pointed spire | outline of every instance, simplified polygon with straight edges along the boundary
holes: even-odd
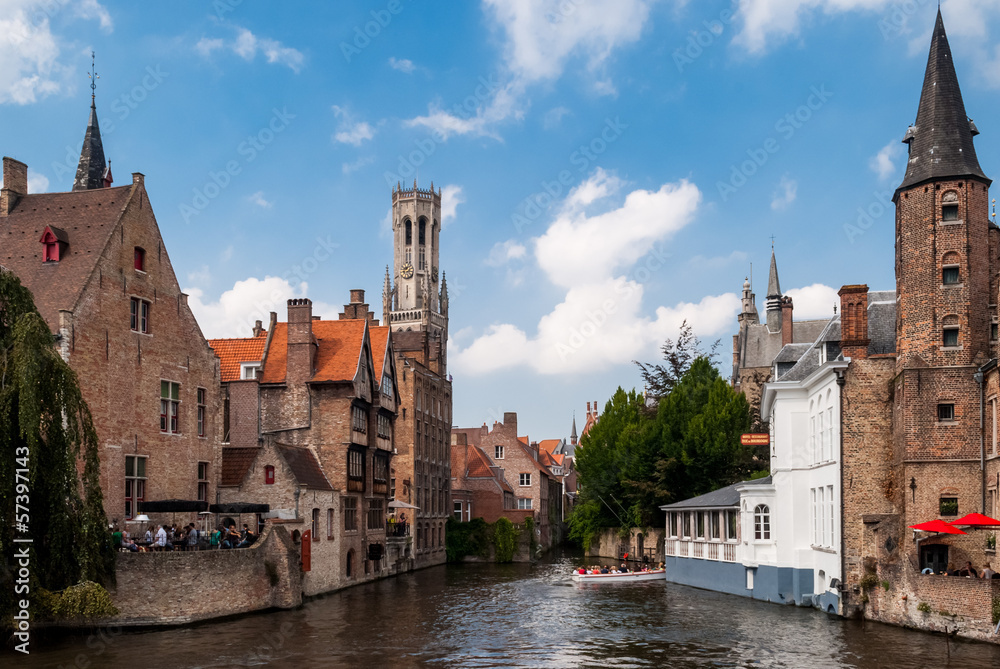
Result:
[[[446,277],[446,273],[442,272],[441,286],[439,300],[441,314],[446,316],[448,312],[449,300]]]
[[[107,168],[96,110],[96,80],[98,76],[92,62],[92,73],[87,74],[91,77],[92,102],[88,124],[81,152],[78,168],[72,191],[95,189],[104,187]]]
[[[769,299],[775,297],[781,297],[782,295],[779,282],[775,254],[772,247],[768,285],[768,291],[766,297]]]
[[[385,325],[390,325],[391,305],[391,300],[392,292],[391,283],[388,264],[387,266],[383,290],[383,321]]]
[[[576,422],[575,421],[575,411],[573,417],[571,433],[570,438],[571,440],[571,444],[575,446],[577,443],[578,439]]]
[[[930,46],[928,60],[915,125],[909,128],[903,140],[909,147],[909,158],[905,175],[900,190],[931,179],[970,176],[989,181],[980,167],[972,139],[979,132],[966,113],[941,13],[939,8]]]

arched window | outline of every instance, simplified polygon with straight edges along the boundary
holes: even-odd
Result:
[[[942,197],[942,202],[941,217],[942,221],[958,221],[959,217],[959,200],[956,191],[946,191]]]
[[[424,245],[426,240],[426,219],[422,217],[419,220],[418,244]]]
[[[754,512],[754,534],[755,540],[770,540],[770,514],[768,505],[756,505]]]
[[[942,258],[942,284],[947,285],[959,284],[961,282],[960,267],[960,258],[957,252],[947,252]]]
[[[408,246],[412,245],[412,222],[408,219],[404,222],[405,228],[405,244]]]
[[[945,347],[959,347],[959,323],[957,315],[947,315],[942,320],[942,345]]]

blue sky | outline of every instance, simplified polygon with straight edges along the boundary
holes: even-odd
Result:
[[[441,260],[451,290],[450,365],[455,390],[454,423],[470,427],[518,411],[521,431],[537,439],[567,436],[574,410],[581,421],[586,401],[605,402],[616,387],[641,385],[631,360],[655,361],[660,343],[686,318],[706,341],[722,338],[720,361],[727,375],[741,283],[752,267],[761,310],[773,234],[782,286],[793,297],[798,318],[830,315],[841,284],[894,287],[891,193],[901,180],[906,155],[900,139],[915,117],[936,3],[916,0],[762,0],[687,2],[644,0],[495,0],[437,3],[415,0],[319,3],[183,2],[165,4],[48,0],[1,0],[0,21],[0,152],[29,163],[32,192],[69,190],[88,114],[90,51],[97,51],[99,118],[117,186],[142,172],[179,281],[208,337],[246,336],[253,321],[301,294],[313,299],[316,313],[333,319],[353,288],[363,288],[380,317],[382,279],[392,251],[387,225],[391,183],[417,181],[446,191]],[[975,142],[985,173],[995,175],[999,129],[990,114],[1000,92],[998,53],[992,42],[1000,0],[952,0],[942,6],[968,111],[982,133]]]

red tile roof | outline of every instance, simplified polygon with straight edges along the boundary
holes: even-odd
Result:
[[[266,339],[266,332],[262,331],[259,336],[250,338],[232,339],[211,339],[207,341],[220,359],[221,381],[227,382],[241,379],[241,363],[252,362],[258,362],[262,359],[264,346]]]
[[[522,449],[532,462],[539,471],[546,475],[550,477],[554,477],[550,470],[548,470],[546,466],[534,459],[532,450],[528,447],[521,443],[520,445]]]
[[[132,184],[127,186],[60,193],[32,194],[22,196],[8,216],[0,217],[0,265],[14,272],[33,295],[36,306],[51,328],[58,327],[58,310],[72,310],[102,255],[133,190]],[[39,242],[47,226],[59,227],[67,236],[68,246],[58,262],[43,262],[43,245]]]
[[[316,371],[310,380],[315,382],[332,381],[351,381],[355,377],[360,359],[367,321],[350,319],[333,321],[313,320],[312,325],[312,332],[317,345],[315,364]],[[261,377],[261,383],[283,383],[286,377],[287,365],[287,323],[276,323],[268,353]]]
[[[376,381],[380,385],[386,354],[388,350],[388,345],[390,333],[390,328],[387,326],[369,326],[369,335],[373,358],[373,366],[376,377]]]
[[[545,451],[551,455],[554,451],[560,444],[562,440],[558,439],[545,439],[547,440],[542,440],[538,443],[540,451]]]
[[[276,449],[288,465],[296,479],[300,484],[314,490],[334,490],[326,476],[312,451],[308,449],[280,444],[276,444]]]
[[[471,478],[488,478],[494,476],[489,459],[480,448],[473,446],[468,446],[468,472],[467,476]]]
[[[242,482],[261,449],[254,447],[248,448],[222,447],[222,465],[220,486],[239,486]]]

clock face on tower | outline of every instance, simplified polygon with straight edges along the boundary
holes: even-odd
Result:
[[[414,269],[411,263],[407,262],[401,268],[400,275],[405,279],[411,279],[414,273]]]

